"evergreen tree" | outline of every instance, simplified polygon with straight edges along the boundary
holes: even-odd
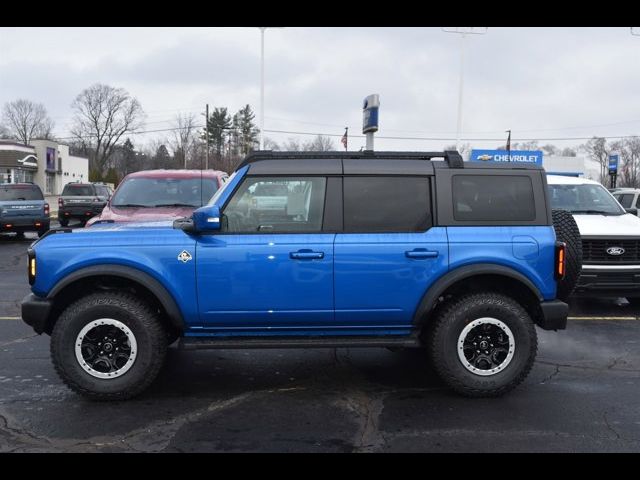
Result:
[[[167,169],[174,168],[173,160],[168,151],[167,147],[163,144],[160,144],[156,150],[153,160],[154,167],[158,169]]]
[[[244,108],[240,109],[236,115],[238,118],[238,127],[240,135],[240,152],[242,155],[246,155],[254,149],[258,143],[258,136],[260,131],[254,123],[255,115],[248,103]]]
[[[221,159],[224,148],[227,138],[227,134],[232,124],[232,119],[228,113],[227,107],[216,107],[211,114],[208,120],[207,128],[209,135],[209,143],[214,146],[218,161]],[[203,133],[203,139],[205,136]]]
[[[128,137],[122,147],[122,171],[123,175],[139,170],[136,164],[136,154],[135,149],[133,144]]]

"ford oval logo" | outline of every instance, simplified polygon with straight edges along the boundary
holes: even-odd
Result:
[[[610,247],[606,250],[609,255],[611,255],[618,256],[624,254],[625,250],[624,248],[620,247]]]

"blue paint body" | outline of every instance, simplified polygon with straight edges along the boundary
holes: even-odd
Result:
[[[426,292],[443,276],[461,267],[482,263],[507,267],[529,279],[547,301],[556,297],[556,283],[554,277],[555,234],[552,226],[518,227],[505,226],[461,227],[435,226],[423,233],[328,233],[306,234],[275,233],[232,234],[219,232],[196,234],[173,228],[170,222],[123,225],[97,225],[68,234],[49,235],[34,245],[38,270],[32,291],[43,298],[66,276],[82,268],[97,265],[123,265],[145,272],[161,283],[175,300],[183,317],[186,336],[351,335],[411,335],[416,310]],[[247,171],[247,166],[235,173],[211,201],[222,209]],[[190,253],[192,260],[182,262],[177,256],[184,250]]]

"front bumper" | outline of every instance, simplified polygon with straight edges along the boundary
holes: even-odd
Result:
[[[621,268],[618,266],[611,267],[605,266],[594,266],[584,265],[573,295],[579,297],[611,297],[640,296],[640,266],[634,266]]]
[[[37,296],[33,294],[28,294],[23,300],[21,306],[22,316],[22,320],[34,329],[35,333],[42,334],[45,330],[46,326],[52,306],[51,300]]]
[[[569,305],[559,300],[553,300],[551,301],[546,301],[540,302],[540,306],[542,315],[540,315],[536,324],[545,330],[562,330],[566,329],[568,313],[569,313]]]

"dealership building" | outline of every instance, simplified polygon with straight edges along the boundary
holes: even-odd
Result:
[[[0,183],[8,183],[31,182],[39,185],[45,195],[59,195],[66,184],[72,182],[88,182],[89,170],[87,158],[70,155],[68,146],[51,140],[32,140],[30,146],[10,141],[0,140]]]

